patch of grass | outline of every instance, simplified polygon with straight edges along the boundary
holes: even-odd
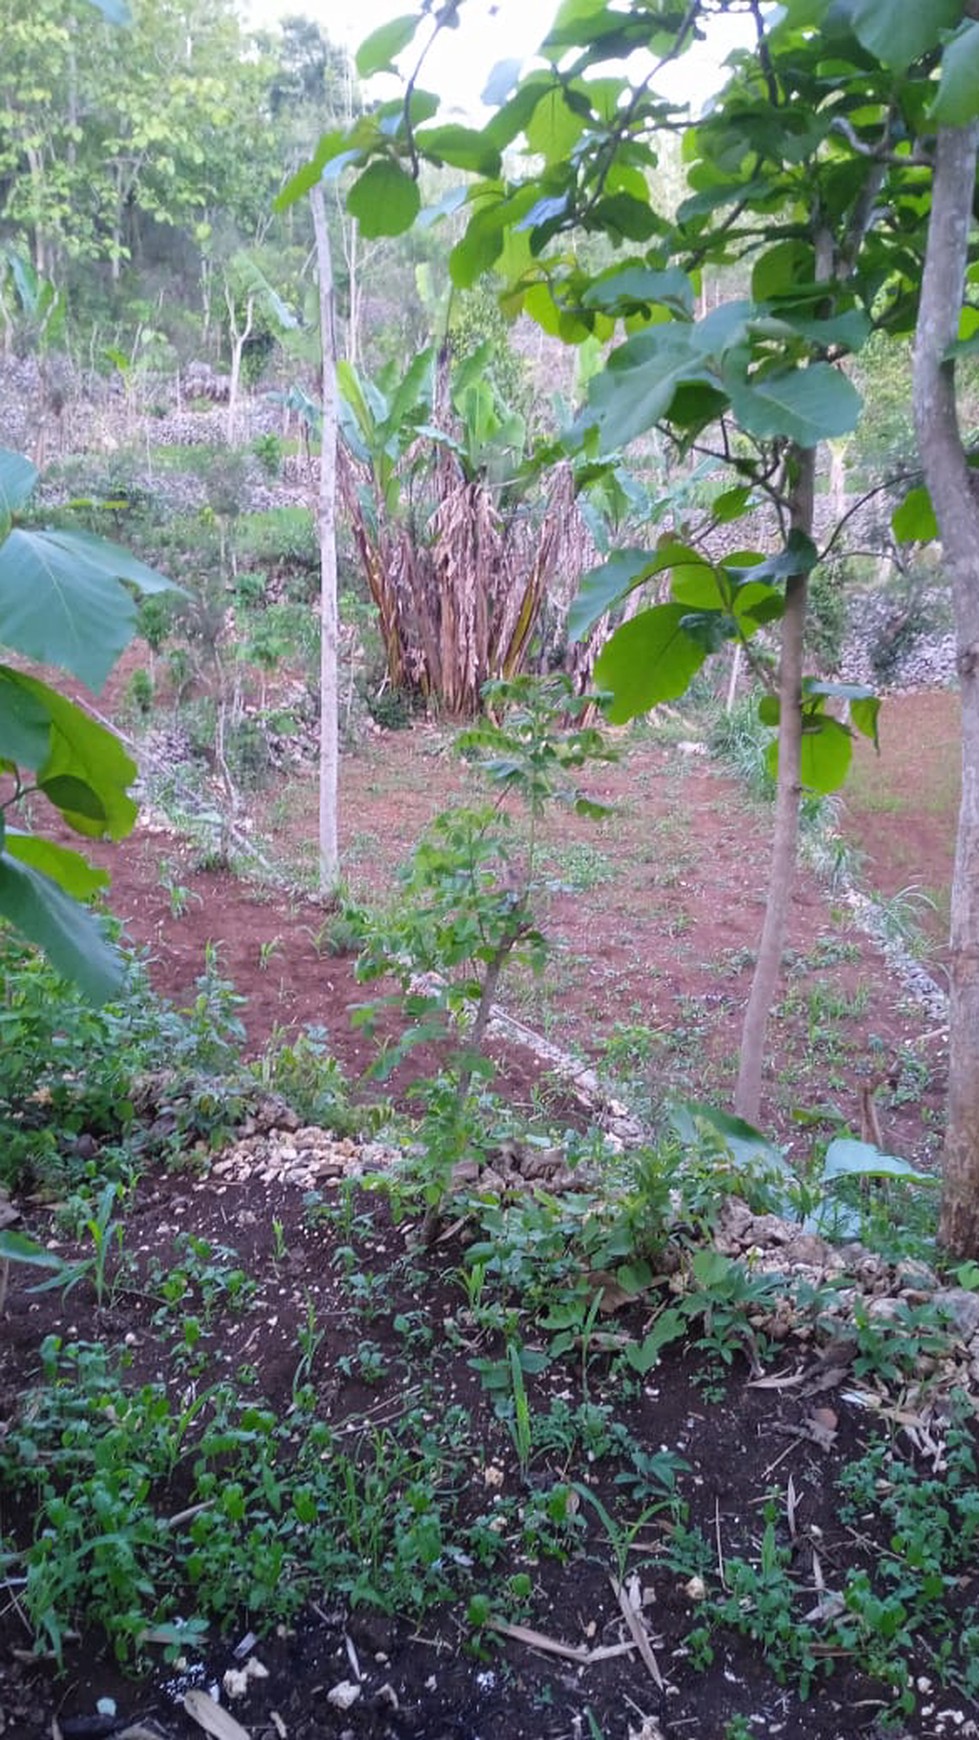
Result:
[[[540,851],[538,867],[540,879],[548,892],[585,892],[616,880],[619,870],[615,862],[605,853],[598,850],[587,841],[565,842],[559,846],[546,846]]]

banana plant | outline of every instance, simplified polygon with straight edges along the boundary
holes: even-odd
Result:
[[[399,469],[421,432],[429,433],[434,393],[436,350],[430,346],[418,354],[399,380],[395,365],[390,365],[372,380],[345,360],[338,363],[337,372],[341,395],[340,418],[342,435],[354,457],[371,469],[378,512],[396,520],[402,503],[402,478]]]

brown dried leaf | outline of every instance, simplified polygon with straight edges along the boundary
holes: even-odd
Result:
[[[488,1626],[499,1634],[534,1649],[587,1666],[593,1663],[630,1653],[636,1645],[631,1643],[600,1647],[593,1649],[569,1645],[530,1628],[491,1617],[487,1622]]]
[[[806,1433],[817,1446],[827,1451],[832,1448],[836,1437],[837,1417],[831,1409],[820,1408],[813,1411],[805,1423]]]
[[[628,1628],[646,1668],[654,1682],[661,1691],[665,1690],[663,1679],[653,1652],[648,1634],[640,1616],[634,1606],[627,1588],[613,1577],[610,1581]]]
[[[750,1380],[747,1387],[775,1390],[779,1391],[797,1386],[805,1380],[805,1373],[801,1370],[788,1375],[774,1374]]]
[[[233,1717],[218,1704],[205,1691],[194,1687],[183,1696],[184,1708],[196,1723],[216,1740],[250,1740],[249,1732]]]
[[[621,1286],[612,1272],[601,1270],[593,1270],[588,1273],[586,1278],[589,1285],[595,1292],[601,1291],[599,1310],[602,1315],[611,1315],[633,1303],[638,1294],[626,1292]]]
[[[793,1478],[790,1473],[787,1485],[786,1494],[786,1510],[787,1522],[790,1538],[794,1541],[796,1537],[796,1522],[797,1496]]]

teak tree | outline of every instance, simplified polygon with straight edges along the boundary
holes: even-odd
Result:
[[[967,125],[979,105],[979,54],[973,1],[790,0],[766,18],[756,5],[634,4],[616,10],[596,0],[564,0],[535,69],[521,78],[509,63],[491,74],[488,96],[498,107],[481,131],[438,123],[438,101],[418,83],[430,38],[457,18],[457,5],[396,19],[369,38],[357,58],[361,76],[388,69],[421,34],[422,47],[402,101],[381,105],[346,132],[327,135],[284,197],[297,197],[331,165],[355,170],[347,207],[369,214],[373,233],[409,228],[420,206],[416,169],[423,158],[469,174],[455,201],[468,221],[449,258],[453,281],[466,287],[491,270],[503,281],[503,307],[525,312],[565,342],[616,339],[569,440],[597,467],[655,428],[685,453],[708,453],[729,469],[729,482],[714,505],[715,521],[732,526],[760,499],[771,505],[776,551],[735,550],[718,562],[701,548],[663,538],[652,548],[619,551],[583,581],[576,619],[580,630],[654,576],[669,580],[669,600],[632,613],[613,635],[596,670],[614,720],[625,720],[683,691],[710,651],[781,621],[778,691],[762,701],[764,719],[779,726],[777,808],[767,916],[744,1033],[736,1110],[758,1116],[766,1021],[776,982],[795,856],[799,797],[804,787],[832,790],[847,774],[853,728],[876,734],[877,702],[867,691],[836,691],[850,702],[848,722],[831,715],[832,688],[803,677],[801,647],[808,578],[821,556],[812,531],[816,449],[854,428],[861,405],[845,366],[873,330],[908,335],[917,318],[936,130]],[[662,73],[709,29],[712,13],[736,10],[754,22],[755,46],[735,57],[731,78],[706,118],[694,128],[665,94]],[[680,130],[690,192],[675,215],[657,210],[651,191],[657,136]],[[962,204],[973,167],[958,188],[958,265],[930,365],[947,382],[968,241],[968,213]],[[700,271],[736,264],[750,270],[750,293],[696,318]],[[973,1127],[957,1136],[954,1092],[948,1154],[967,1153],[974,1222],[979,1227],[979,1069],[972,1069]],[[588,272],[577,261],[575,235],[605,236],[619,256],[602,271]],[[950,1163],[942,1234],[952,1249],[972,1248],[949,1206],[965,1175]],[[979,947],[978,909],[960,918],[959,955]],[[979,728],[967,743],[966,793],[979,771]],[[962,974],[953,989],[953,1029],[965,1012]],[[511,171],[520,140],[530,161],[525,177]],[[952,243],[935,230],[934,252],[944,260]],[[952,509],[935,500],[943,535]],[[919,356],[919,400],[927,368],[925,349]],[[963,579],[956,592],[971,600],[976,586]],[[963,658],[979,637],[963,629]]]

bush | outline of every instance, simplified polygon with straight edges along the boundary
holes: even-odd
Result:
[[[157,1070],[184,1082],[236,1069],[241,1032],[233,990],[217,973],[213,956],[198,983],[198,996],[192,1009],[184,1015],[152,994],[144,964],[130,958],[119,1001],[95,1009],[52,969],[46,958],[0,930],[0,980],[4,988],[0,1058],[0,1184],[20,1190],[41,1183],[77,1182],[86,1170],[81,1136],[109,1143],[125,1142],[134,1131],[134,1097],[139,1078]]]
[[[842,656],[847,615],[842,565],[828,562],[817,567],[810,578],[805,636],[807,651],[816,664],[827,673],[835,673],[839,668]]]

